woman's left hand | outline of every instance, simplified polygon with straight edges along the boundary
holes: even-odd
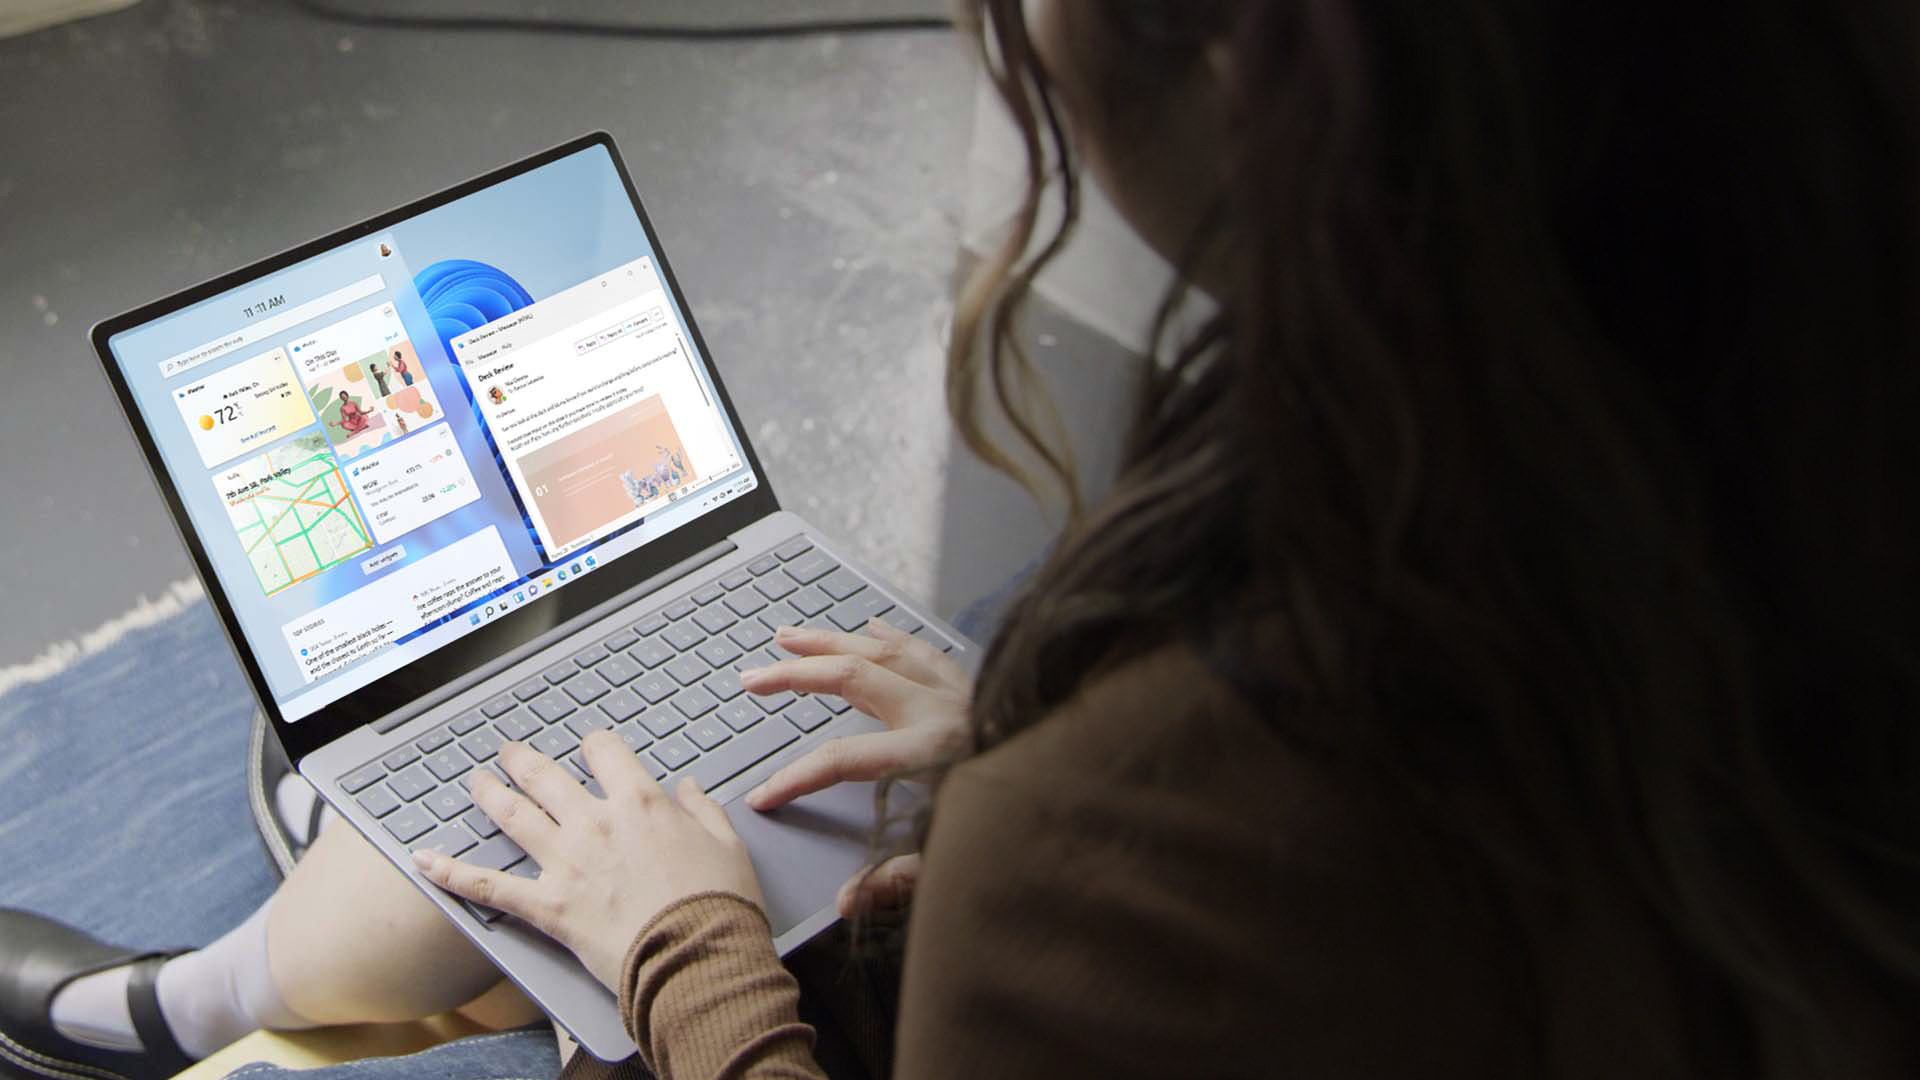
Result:
[[[505,743],[498,755],[517,792],[486,771],[471,785],[474,802],[540,866],[539,877],[530,879],[474,866],[432,851],[415,852],[414,862],[430,880],[458,896],[514,914],[569,948],[601,983],[615,989],[627,951],[638,934],[653,917],[679,899],[708,891],[731,892],[765,908],[750,857],[722,809],[689,779],[681,781],[676,799],[669,796],[614,733],[601,730],[587,736],[580,750],[607,797],[592,795],[552,759],[519,743]]]

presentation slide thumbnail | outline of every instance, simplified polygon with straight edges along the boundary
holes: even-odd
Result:
[[[214,467],[312,424],[314,416],[306,396],[301,393],[284,349],[275,348],[175,390],[174,399],[204,465]]]
[[[660,396],[645,397],[610,416],[548,442],[517,460],[550,554],[558,554],[594,532],[634,516],[651,505],[667,501],[696,480],[679,434]]]
[[[353,502],[338,464],[326,440],[316,433],[301,435],[258,456],[246,459],[213,477],[236,534],[265,593],[270,595],[313,577],[373,547],[373,541]]]

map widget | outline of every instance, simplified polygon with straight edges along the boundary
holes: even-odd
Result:
[[[325,438],[316,433],[302,436],[214,475],[213,481],[262,590],[269,596],[312,578],[370,549],[374,545]]]

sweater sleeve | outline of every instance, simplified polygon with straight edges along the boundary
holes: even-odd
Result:
[[[705,893],[683,899],[657,914],[636,938],[624,962],[618,1006],[647,1066],[662,1080],[680,1077],[824,1078],[812,1055],[814,1031],[798,1019],[798,985],[773,948],[769,925],[759,907],[732,893]]]

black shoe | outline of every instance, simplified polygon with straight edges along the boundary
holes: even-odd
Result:
[[[176,1042],[160,1010],[154,983],[163,962],[187,950],[141,952],[108,946],[75,929],[28,912],[0,908],[0,1075],[28,1080],[145,1080],[171,1077],[194,1063]],[[144,1050],[136,1053],[103,1049],[71,1041],[56,1030],[49,1015],[56,992],[76,978],[132,963],[127,993],[130,1015]]]

